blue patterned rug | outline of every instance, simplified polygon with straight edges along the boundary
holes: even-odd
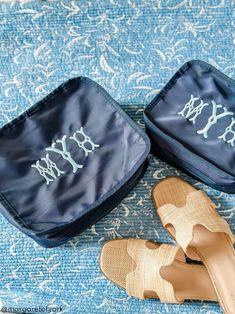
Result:
[[[123,107],[137,123],[143,126],[142,112],[144,105],[150,101],[180,66],[188,59],[204,59],[235,79],[235,24],[232,17],[235,7],[230,0],[167,0],[157,1],[153,0],[53,1],[27,1],[22,2],[0,3],[0,126],[8,122],[67,79],[79,75],[87,76],[99,82]],[[155,313],[159,314],[170,313],[205,313],[209,314],[222,313],[218,304],[203,302],[187,302],[183,305],[164,305],[155,300],[141,301],[127,297],[125,292],[105,279],[99,271],[98,260],[100,248],[105,240],[121,237],[137,237],[151,239],[160,242],[172,242],[162,227],[150,199],[150,189],[155,182],[170,175],[179,174],[200,188],[204,189],[218,206],[220,212],[228,221],[235,232],[235,197],[209,188],[150,155],[150,165],[143,179],[118,207],[94,226],[67,244],[55,249],[44,249],[22,234],[0,217],[0,306],[13,307],[43,307],[50,306],[61,307],[61,313]]]

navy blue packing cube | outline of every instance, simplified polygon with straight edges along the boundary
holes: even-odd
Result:
[[[0,129],[0,208],[2,213],[6,218],[11,223],[44,247],[52,247],[60,245],[80,233],[117,206],[142,176],[147,166],[147,158],[150,148],[150,143],[147,136],[124,112],[103,88],[88,78],[79,77],[70,80],[59,87],[45,98],[18,117]]]
[[[182,66],[161,91],[146,108],[144,113],[147,132],[150,138],[152,152],[163,160],[196,177],[213,188],[229,193],[235,193],[235,81],[222,73],[207,63],[199,60],[194,60],[186,63]]]

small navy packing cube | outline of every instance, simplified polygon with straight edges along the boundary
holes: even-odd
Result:
[[[235,81],[230,78],[219,71],[212,66],[202,61],[197,60],[188,62],[182,66],[162,90],[145,109],[145,119],[147,131],[151,140],[153,153],[165,161],[189,173],[214,188],[229,193],[235,193]]]
[[[87,78],[80,77],[68,81],[59,87],[48,96],[15,119],[0,129],[0,208],[3,215],[14,225],[41,245],[47,247],[57,246],[67,241],[97,221],[120,203],[120,202],[134,186],[142,176],[147,166],[147,161],[150,145],[148,137],[123,111],[105,90],[96,83]]]

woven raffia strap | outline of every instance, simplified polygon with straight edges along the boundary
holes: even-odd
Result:
[[[195,258],[195,256],[190,255],[190,251],[188,248],[193,238],[193,228],[197,225],[201,225],[203,226],[212,232],[222,232],[228,235],[228,236],[234,244],[234,237],[230,229],[228,224],[215,210],[216,206],[204,192],[199,190],[188,194],[186,205],[180,208],[177,207],[172,204],[167,204],[162,206],[158,209],[158,213],[165,228],[170,224],[174,227],[176,233],[175,236],[177,242],[183,249],[186,254],[190,257]]]
[[[132,296],[144,299],[144,291],[152,291],[156,293],[161,301],[165,303],[182,303],[184,300],[177,300],[174,293],[173,286],[169,282],[165,280],[161,277],[160,272],[162,266],[168,266],[172,264],[176,258],[176,255],[178,260],[184,261],[184,253],[179,247],[165,244],[153,249],[147,246],[148,241],[144,240],[140,241],[141,240],[136,241],[135,239],[129,239],[128,247],[127,252],[136,263],[136,269],[132,272],[127,274],[126,279],[126,289],[128,294]]]

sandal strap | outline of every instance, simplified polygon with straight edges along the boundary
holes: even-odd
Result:
[[[201,225],[208,229],[209,231],[214,232],[221,232],[226,234],[233,244],[234,242],[234,237],[227,222],[218,214],[216,210],[216,206],[206,194],[203,191],[199,190],[198,191],[192,192],[188,194],[186,205],[182,207],[178,208],[172,204],[166,204],[162,206],[158,209],[158,213],[165,228],[170,224],[174,227],[176,233],[175,236],[177,242],[183,249],[186,254],[191,258],[195,258],[195,254],[193,254],[189,247],[190,243],[193,239],[193,228],[197,225]]]
[[[135,262],[136,264],[136,269],[132,272],[128,273],[126,277],[126,289],[128,294],[137,298],[144,299],[145,297],[144,295],[145,291],[150,291],[155,292],[161,301],[165,303],[181,303],[185,300],[179,300],[176,298],[172,284],[161,277],[160,270],[161,272],[161,267],[171,265],[177,257],[178,260],[185,261],[185,257],[183,252],[178,246],[174,246],[165,244],[160,245],[158,248],[150,248],[151,242],[144,240],[129,239],[128,247],[127,249],[128,253]]]

